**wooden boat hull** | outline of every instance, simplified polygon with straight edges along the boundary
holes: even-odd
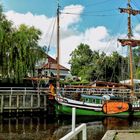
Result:
[[[138,102],[139,104],[137,106],[131,105],[127,102],[117,101],[111,101],[113,100],[108,101],[103,104],[86,103],[82,101],[78,101],[69,99],[67,98],[60,97],[56,98],[56,106],[55,104],[56,110],[56,114],[59,115],[72,115],[72,109],[73,107],[76,108],[76,115],[83,116],[119,116],[124,117],[133,115],[134,116],[140,117],[140,102]],[[108,109],[111,108],[110,110]]]
[[[102,111],[97,111],[89,109],[87,109],[76,107],[76,115],[83,116],[129,116],[130,114],[130,112],[129,111],[117,113],[115,114],[107,114]],[[57,103],[56,106],[56,114],[59,115],[72,115],[72,106],[62,105],[64,104]]]
[[[100,111],[95,111],[87,109],[80,108],[76,108],[76,115],[84,116],[88,116],[86,115],[91,116],[92,115],[93,116],[100,115],[104,115],[104,113]],[[56,114],[59,115],[72,115],[72,108],[73,107],[69,106],[58,104],[56,108]]]

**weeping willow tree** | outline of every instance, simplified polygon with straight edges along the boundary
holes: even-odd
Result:
[[[12,23],[6,19],[7,18],[3,15],[2,11],[2,7],[0,5],[0,71],[1,77],[5,77],[3,78],[7,77],[8,73],[8,66],[9,62],[8,55],[10,54],[8,54],[12,38],[12,34],[14,31],[14,29],[12,27]]]
[[[0,59],[0,74],[3,79],[7,78],[14,82],[18,83],[23,81],[23,78],[27,76],[28,72],[29,73],[32,75],[34,75],[35,70],[35,66],[38,61],[45,57],[46,57],[45,51],[38,45],[38,41],[40,37],[41,33],[38,29],[36,29],[33,27],[29,27],[25,25],[21,25],[18,29],[16,29],[12,27],[12,23],[6,19],[2,12],[0,12]]]
[[[18,82],[22,81],[23,76],[24,78],[29,72],[32,76],[34,73],[35,69],[35,65],[39,60],[43,58],[43,55],[45,58],[45,52],[38,45],[39,36],[41,35],[41,32],[33,27],[28,27],[24,25],[21,25],[18,30],[15,31],[12,35],[11,47],[9,49],[9,60],[10,58],[9,64],[10,76],[14,78],[16,81],[16,82],[20,81]]]

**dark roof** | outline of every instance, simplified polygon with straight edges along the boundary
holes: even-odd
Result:
[[[117,87],[122,87],[131,88],[131,85],[119,83],[112,82],[100,81],[96,81],[91,84],[96,84],[96,86],[105,86],[114,87],[112,86]]]
[[[56,70],[57,68],[57,64],[51,63],[46,63],[48,64],[44,64],[42,67],[42,69],[52,69]],[[59,65],[59,69],[62,70],[68,71],[70,70],[61,65]]]

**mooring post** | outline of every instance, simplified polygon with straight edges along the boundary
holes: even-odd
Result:
[[[82,140],[87,140],[87,129],[86,131],[87,127],[86,129],[86,124],[84,124],[85,126],[83,130],[82,131]]]
[[[80,134],[78,133],[82,131],[82,140],[87,140],[87,136],[86,125],[85,123],[81,124],[79,127],[75,128],[75,124],[76,120],[75,122],[76,118],[75,120],[76,116],[75,118],[76,114],[76,108],[72,108],[72,131],[70,132],[59,140],[69,140],[76,136],[78,134]]]
[[[3,113],[3,109],[4,99],[4,95],[1,95],[1,113]]]
[[[33,103],[34,99],[33,101],[33,95],[29,95],[31,96],[31,109],[30,109],[32,113],[33,109]]]
[[[75,122],[76,116],[75,117],[76,112],[76,109],[74,108],[72,108],[72,130],[74,133],[75,129],[75,123],[76,121]]]
[[[44,111],[48,110],[47,109],[47,105],[46,100],[47,102],[46,95],[44,95]]]
[[[11,112],[11,108],[12,108],[11,104],[12,100],[12,95],[10,93],[9,98],[9,112]]]
[[[19,95],[15,96],[17,97],[17,102],[16,109],[17,107],[17,112],[19,112]]]

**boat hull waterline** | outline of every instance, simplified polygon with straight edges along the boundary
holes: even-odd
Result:
[[[56,114],[59,115],[72,115],[72,109],[73,107],[76,108],[76,115],[83,116],[129,116],[131,115],[136,116],[140,116],[140,107],[137,107],[136,111],[134,106],[132,109],[132,105],[126,102],[120,101],[121,102],[117,101],[113,101],[105,102],[103,105],[99,104],[100,105],[95,104],[95,106],[93,103],[92,108],[89,104],[89,106],[83,103],[83,106],[81,101],[81,104],[77,104],[66,102],[58,101],[57,99],[56,108]],[[76,103],[78,103],[77,101]],[[107,111],[106,109],[107,107]],[[109,109],[110,108],[112,109]]]
[[[102,111],[97,111],[88,109],[78,108],[76,106],[76,115],[83,116],[129,116],[131,113],[128,111],[123,112],[114,114],[106,114]],[[67,106],[62,104],[57,104],[56,107],[57,105],[56,110],[56,114],[59,115],[72,115],[72,107],[71,106]],[[140,111],[139,113],[136,114],[139,115],[140,115]]]

